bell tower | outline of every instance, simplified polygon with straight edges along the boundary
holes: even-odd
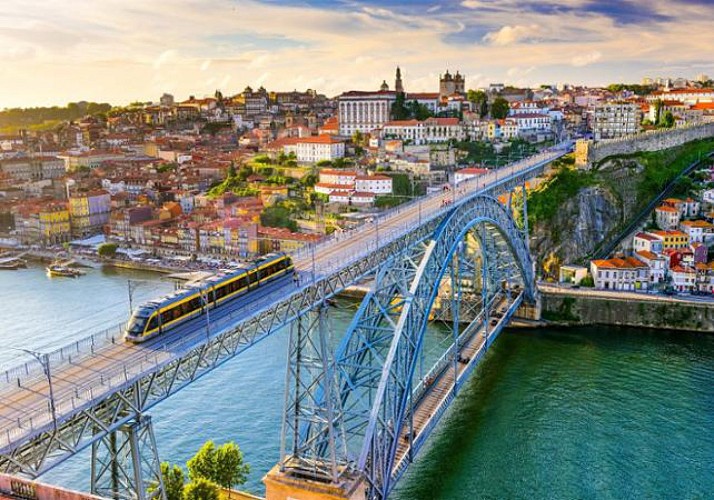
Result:
[[[402,82],[401,71],[399,67],[397,67],[396,72],[395,87],[395,91],[398,93],[404,93],[403,83]]]

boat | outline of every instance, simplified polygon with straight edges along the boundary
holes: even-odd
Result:
[[[27,265],[25,261],[21,259],[17,258],[12,258],[8,258],[0,259],[0,270],[15,270],[23,268],[23,269],[27,267]]]
[[[66,265],[58,263],[54,263],[46,268],[47,272],[50,277],[78,277],[84,274],[84,272]]]

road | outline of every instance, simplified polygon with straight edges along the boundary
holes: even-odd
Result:
[[[318,280],[340,269],[346,264],[394,239],[447,210],[443,203],[455,203],[510,176],[561,156],[563,151],[543,153],[458,185],[455,189],[426,197],[391,211],[344,235],[332,237],[297,255],[294,260],[301,277],[300,287],[296,287],[288,277],[262,286],[249,296],[210,312],[210,324],[205,316],[199,317],[142,344],[130,345],[108,336],[104,342],[97,341],[89,352],[81,351],[75,355],[63,356],[63,362],[50,365],[55,413],[59,422],[74,414],[81,406],[115,392],[116,387],[167,362],[177,358],[203,342],[209,334],[213,335],[230,326],[237,324],[293,294],[297,294],[313,280]],[[53,420],[49,395],[49,385],[38,363],[26,374],[18,375],[19,369],[0,375],[0,450],[29,438],[35,430],[51,424]]]
[[[549,293],[557,293],[575,296],[584,296],[598,298],[620,300],[629,300],[646,301],[668,303],[674,304],[679,303],[711,305],[714,308],[714,299],[707,297],[683,296],[669,296],[643,291],[638,292],[613,290],[605,290],[590,288],[581,288],[563,287],[552,284],[538,283],[538,290]]]

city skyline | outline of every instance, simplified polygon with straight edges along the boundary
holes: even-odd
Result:
[[[693,76],[714,71],[714,62],[706,51],[711,46],[714,9],[706,0],[663,1],[509,0],[326,2],[247,1],[161,0],[147,4],[120,0],[52,2],[9,0],[0,19],[0,77],[4,83],[0,107],[59,105],[78,100],[104,101],[120,104],[136,100],[155,100],[165,91],[180,99],[211,94],[217,88],[230,95],[249,85],[281,90],[312,88],[331,96],[350,89],[376,89],[384,78],[392,86],[395,65],[401,66],[406,90],[431,92],[438,87],[438,75],[449,69],[466,75],[467,89],[498,81],[527,87],[549,82],[600,85],[622,81],[639,82],[643,76]]]

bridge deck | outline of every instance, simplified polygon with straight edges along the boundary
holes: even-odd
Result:
[[[57,422],[61,424],[85,408],[97,405],[131,381],[151,373],[167,362],[178,359],[205,343],[207,339],[269,308],[287,297],[301,293],[287,277],[258,289],[250,298],[211,312],[210,335],[207,330],[205,317],[199,317],[180,326],[174,330],[140,345],[129,345],[122,342],[119,325],[113,332],[78,342],[75,353],[73,345],[50,355],[50,367]],[[419,226],[425,221],[445,213],[444,201],[456,201],[491,188],[507,178],[535,171],[565,153],[553,152],[540,155],[459,185],[456,191],[439,193],[399,208],[341,237],[335,236],[310,250],[302,251],[294,259],[304,287],[308,281],[330,275],[343,268],[348,262],[358,259]],[[50,409],[49,385],[39,363],[30,362],[0,374],[0,453],[7,453],[51,427],[53,420]]]
[[[453,362],[447,363],[438,373],[433,375],[433,382],[421,397],[417,403],[413,413],[413,442],[420,441],[420,446],[428,435],[430,429],[441,416],[443,412],[439,410],[444,408],[448,399],[455,397],[455,388],[463,382],[464,377],[479,361],[485,351],[487,340],[486,334],[492,335],[497,334],[509,319],[510,313],[499,319],[497,325],[490,325],[488,317],[485,325],[482,320],[478,325],[468,336],[457,354],[463,358],[468,358],[468,362],[457,362],[455,370]],[[401,433],[397,447],[394,464],[394,472],[399,474],[411,460],[409,455],[411,444],[409,437],[410,429],[406,428]],[[493,313],[508,305],[506,298],[500,298],[491,305],[490,309]],[[516,302],[512,309],[518,308]]]

